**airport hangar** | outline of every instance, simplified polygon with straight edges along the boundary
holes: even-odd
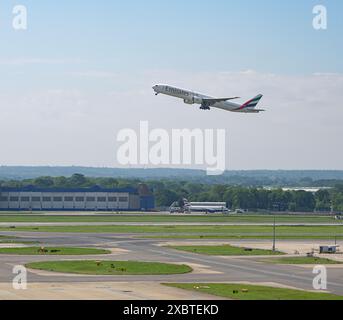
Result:
[[[32,186],[17,188],[4,187],[0,188],[0,211],[38,211],[42,210],[51,211],[150,211],[155,209],[155,202],[154,197],[149,189],[146,185],[141,185],[137,188],[102,188],[97,186],[90,188],[37,188]]]

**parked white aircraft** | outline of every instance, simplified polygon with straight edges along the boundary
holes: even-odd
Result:
[[[229,209],[226,207],[226,203],[200,203],[192,202],[190,203],[185,203],[184,210],[186,212],[202,212],[215,213],[219,212],[224,213],[228,213]]]
[[[183,99],[185,104],[200,104],[200,109],[205,110],[210,110],[211,107],[222,109],[228,111],[234,112],[253,113],[258,113],[266,110],[258,109],[255,108],[263,96],[259,95],[243,104],[239,104],[231,102],[229,102],[230,100],[239,99],[239,97],[223,98],[216,98],[190,91],[166,85],[154,85],[153,89],[156,95],[161,94],[172,96],[178,98]]]

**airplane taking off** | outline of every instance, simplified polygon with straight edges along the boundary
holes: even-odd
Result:
[[[263,96],[259,95],[243,104],[238,104],[229,101],[232,100],[239,99],[239,97],[223,98],[216,98],[186,90],[166,85],[156,85],[152,88],[155,92],[155,95],[162,94],[172,96],[178,98],[183,99],[185,104],[200,104],[200,110],[209,110],[213,107],[233,112],[252,113],[258,113],[266,110],[261,109],[256,109],[257,105]]]

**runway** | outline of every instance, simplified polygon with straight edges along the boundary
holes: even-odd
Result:
[[[11,227],[46,227],[69,226],[133,226],[197,226],[273,226],[273,223],[235,222],[0,222],[0,227],[6,228]],[[284,227],[305,226],[342,226],[342,224],[336,223],[309,223],[303,222],[301,223],[276,223],[275,225],[279,227],[284,226]]]
[[[74,246],[116,249],[112,255],[92,256],[34,256],[0,255],[0,283],[5,284],[11,283],[13,278],[12,268],[16,265],[23,265],[29,262],[40,261],[67,260],[130,260],[181,263],[188,264],[195,270],[191,273],[178,275],[140,276],[90,276],[52,273],[44,271],[28,271],[28,283],[55,284],[104,282],[109,283],[145,283],[149,288],[149,283],[158,284],[162,282],[230,282],[273,283],[308,290],[313,290],[312,282],[315,276],[312,272],[312,267],[305,267],[290,265],[277,265],[258,262],[255,257],[224,257],[200,255],[176,250],[162,246],[169,240],[137,238],[137,235],[121,234],[85,234],[18,232],[10,232],[11,235],[22,237],[29,241],[39,241],[45,245],[58,246]],[[343,295],[343,267],[328,267],[328,291],[337,294]],[[201,244],[204,240],[192,240],[192,243]],[[173,240],[174,244],[180,242],[185,240]],[[0,233],[4,235],[10,233]]]

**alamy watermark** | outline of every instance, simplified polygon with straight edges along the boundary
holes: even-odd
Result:
[[[15,30],[27,30],[27,10],[26,6],[22,5],[18,5],[13,8],[13,13],[14,17],[13,20],[12,25]]]
[[[327,23],[328,15],[327,8],[323,5],[317,5],[313,8],[312,12],[314,15],[314,17],[312,23],[314,29],[317,30],[327,30],[328,26],[328,21]]]
[[[28,11],[26,6],[24,5],[19,4],[14,6],[11,13],[12,13],[11,26],[15,31],[26,31],[28,27]]]
[[[117,150],[117,159],[118,163],[124,166],[146,166],[150,165],[155,166],[179,166],[184,167],[205,166],[208,175],[220,175],[225,171],[226,137],[226,129],[173,129],[169,132],[164,129],[150,129],[148,121],[141,121],[138,133],[133,129],[123,129],[118,132],[117,137],[117,142],[121,144]]]
[[[327,270],[325,266],[317,265],[319,266],[315,266],[313,270],[313,274],[317,274],[316,275],[313,280],[313,288],[316,290],[327,290]]]
[[[27,270],[25,266],[19,265],[15,265],[17,266],[14,266],[12,271],[15,276],[12,281],[12,283],[13,289],[18,290],[26,290],[27,288]]]

